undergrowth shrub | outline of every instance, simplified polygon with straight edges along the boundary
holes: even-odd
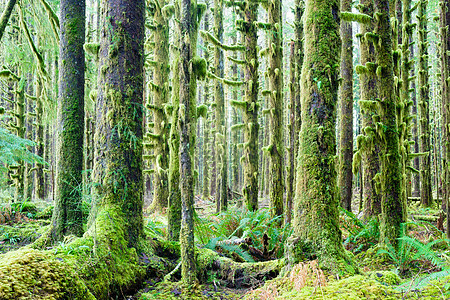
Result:
[[[344,245],[347,250],[351,251],[356,254],[362,251],[364,251],[374,246],[378,243],[380,237],[379,226],[379,222],[378,218],[374,217],[365,222],[359,219],[351,212],[341,208],[342,213],[340,218],[341,226],[343,230],[344,238]]]
[[[257,249],[257,253],[270,252],[273,258],[281,258],[284,254],[284,246],[286,239],[292,234],[292,229],[290,225],[279,226],[280,216],[271,219],[270,212],[266,207],[253,212],[243,209],[234,208],[219,214],[215,219],[216,222],[209,222],[196,216],[196,225],[197,239],[204,244],[206,248],[217,251],[220,247],[223,253],[229,252],[231,257],[237,255],[244,261],[250,262],[256,260],[253,253],[249,253],[249,248]],[[242,243],[243,239],[247,243]],[[237,240],[240,241],[238,246]]]

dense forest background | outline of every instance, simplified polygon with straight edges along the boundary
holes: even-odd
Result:
[[[369,299],[375,297],[386,299],[448,299],[450,291],[449,243],[450,141],[449,46],[450,1],[446,0],[361,0],[357,2],[330,0],[207,0],[109,0],[0,0],[0,251],[0,299],[168,299],[172,298],[261,299]]]

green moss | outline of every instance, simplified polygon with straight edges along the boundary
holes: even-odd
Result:
[[[38,219],[50,219],[52,216],[53,211],[54,207],[53,205],[49,205],[45,207],[46,208],[36,213],[35,218]]]
[[[0,298],[5,300],[12,299],[16,300],[21,299],[81,299],[95,299],[86,286],[75,273],[71,266],[62,259],[59,260],[46,253],[30,249],[22,249],[22,250],[11,252],[0,256]]]

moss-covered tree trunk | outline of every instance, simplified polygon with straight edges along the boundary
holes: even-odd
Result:
[[[228,183],[228,166],[227,153],[228,149],[227,144],[227,136],[225,117],[225,102],[223,84],[219,81],[214,84],[215,88],[214,89],[215,106],[216,146],[215,145],[216,153],[216,166],[217,170],[216,179],[216,196],[217,212],[222,211],[226,211],[228,201],[227,197]],[[223,43],[223,33],[224,29],[223,22],[223,0],[214,0],[214,37],[221,43]],[[224,78],[224,57],[223,50],[219,47],[216,46],[214,54],[214,74],[220,78]]]
[[[202,198],[206,200],[210,198],[210,180],[209,182],[210,174],[210,156],[211,148],[210,129],[211,115],[213,115],[209,112],[210,102],[210,83],[208,78],[206,78],[204,84],[204,99],[203,103],[208,107],[208,112],[207,110],[206,116],[203,121],[203,166],[202,189]],[[205,31],[209,31],[210,14],[209,5],[207,2],[207,8],[205,13],[204,22],[203,21]],[[210,57],[209,51],[207,48],[204,53],[204,57],[206,61],[209,61]]]
[[[244,36],[244,59],[246,63],[244,69],[245,93],[243,102],[241,106],[243,110],[244,136],[244,147],[243,151],[244,165],[244,180],[243,193],[246,205],[249,210],[254,211],[258,209],[258,201],[259,153],[258,144],[259,132],[258,113],[259,107],[258,100],[259,78],[258,70],[259,62],[257,46],[257,29],[256,25],[258,10],[258,3],[247,0],[244,3],[243,16],[243,20],[238,23],[238,28]]]
[[[268,36],[268,64],[269,88],[270,92],[269,97],[269,115],[270,129],[268,150],[270,157],[270,163],[269,167],[271,176],[270,179],[270,208],[272,217],[279,216],[283,214],[285,184],[284,171],[284,155],[285,151],[284,138],[284,126],[283,75],[283,65],[282,61],[283,57],[282,38],[282,0],[275,0],[268,3],[268,20],[271,27]]]
[[[289,131],[289,149],[287,158],[288,160],[286,168],[286,201],[284,219],[285,224],[291,223],[292,213],[292,207],[294,195],[295,162],[295,151],[294,146],[297,135],[295,129],[295,102],[298,92],[297,88],[298,86],[297,82],[299,78],[296,76],[295,59],[295,53],[296,49],[294,40],[290,44],[290,53],[289,66],[290,82],[289,89],[290,87],[289,108],[289,118],[290,122],[288,127]]]
[[[289,136],[290,140],[290,144],[288,157],[287,174],[286,198],[285,223],[290,223],[292,218],[292,207],[295,195],[295,181],[297,161],[298,147],[299,142],[298,135],[301,126],[300,79],[301,70],[303,62],[303,27],[302,16],[304,12],[304,4],[303,0],[296,0],[295,5],[294,40],[291,44],[290,71],[291,82],[290,85],[290,102],[289,106],[290,112]]]
[[[86,6],[85,1],[68,0],[61,2],[60,25],[60,60],[59,67],[58,128],[56,194],[56,200],[52,223],[53,223],[52,234],[53,239],[60,240],[66,235],[70,234],[81,235],[83,231],[82,224],[82,213],[81,209],[82,195],[83,146],[84,122],[84,76],[85,63],[83,46],[85,39],[85,12]]]
[[[419,39],[418,44],[419,53],[418,58],[418,76],[419,98],[419,103],[418,107],[419,113],[418,123],[420,131],[420,153],[426,153],[426,155],[420,158],[421,163],[420,172],[421,192],[420,190],[421,204],[426,207],[430,205],[433,200],[432,193],[431,170],[431,145],[430,138],[431,134],[430,125],[430,105],[428,75],[428,60],[427,17],[427,0],[421,0],[418,7],[418,35]]]
[[[413,67],[410,74],[411,86],[412,113],[413,118],[412,137],[414,144],[411,148],[414,149],[413,153],[419,153],[420,151],[419,137],[420,133],[419,125],[418,104],[417,100],[416,81],[416,71],[414,67]],[[419,157],[414,157],[412,165],[414,169],[419,171],[419,173],[413,172],[412,185],[412,197],[420,197],[420,161]],[[410,36],[410,47],[409,45],[410,53],[410,61],[415,59],[414,45],[413,40],[413,36]]]
[[[14,7],[17,1],[18,0],[8,0],[7,4],[0,18],[0,42],[2,38],[2,37],[7,25],[11,15]]]
[[[444,193],[443,198],[443,202],[446,206],[447,215],[449,217],[450,207],[449,203],[450,187],[450,172],[449,168],[450,162],[450,130],[448,124],[450,121],[450,95],[449,78],[450,56],[446,55],[450,49],[450,35],[449,31],[450,21],[450,1],[446,0],[440,0],[440,32],[441,40],[440,38],[441,76],[441,90],[442,112],[442,140],[444,153],[443,158],[443,191]],[[450,218],[447,217],[447,225],[446,230],[447,238],[450,238]]]
[[[102,0],[101,18],[100,63],[98,81],[99,92],[96,106],[97,114],[96,119],[94,177],[95,186],[94,193],[95,206],[91,211],[91,216],[96,217],[90,230],[107,230],[111,228],[117,231],[117,237],[123,237],[130,248],[138,245],[139,238],[143,236],[143,182],[142,167],[143,109],[143,86],[144,0],[127,1],[123,0]],[[115,216],[113,220],[109,219],[111,215]]]
[[[409,40],[412,35],[413,26],[411,23],[411,0],[402,0],[402,29],[401,33],[403,42],[400,47],[399,51],[401,51],[401,79],[399,83],[400,87],[400,101],[401,105],[399,108],[398,125],[399,133],[400,151],[403,161],[404,184],[405,188],[403,191],[403,201],[406,210],[406,205],[407,197],[410,197],[412,193],[412,173],[411,168],[412,164],[411,155],[411,133],[412,125],[411,108],[413,104],[410,95],[410,76],[414,61],[410,60]]]
[[[14,109],[14,121],[11,120],[10,126],[15,129],[15,132],[18,137],[23,138],[25,137],[25,86],[26,82],[24,78],[18,78],[19,81],[16,84],[14,102],[13,101]],[[14,202],[17,202],[23,200],[24,192],[24,173],[25,167],[23,161],[19,161],[17,165],[12,165],[8,167],[12,172],[11,177],[14,183]]]
[[[381,212],[381,192],[377,191],[375,178],[376,174],[380,172],[380,145],[375,143],[363,154],[363,191],[364,215],[366,218],[374,216],[378,216]],[[361,64],[366,67],[375,62],[375,49],[373,44],[369,40],[365,38],[365,34],[374,30],[376,22],[372,19],[369,23],[361,25],[360,51],[361,55]],[[374,69],[369,72],[364,72],[360,74],[360,82],[361,100],[366,101],[374,101],[378,98],[377,79]],[[362,128],[374,128],[373,111],[361,108]],[[360,12],[373,17],[374,11],[373,1],[369,0],[363,0],[361,3]]]
[[[342,21],[340,25],[340,31],[342,43],[341,55],[340,72],[342,80],[340,87],[340,105],[339,118],[340,116],[339,152],[338,185],[340,189],[340,202],[342,207],[351,212],[353,172],[352,174],[353,148],[353,55],[352,26],[351,22],[346,22]],[[351,11],[352,4],[352,0],[341,0],[341,11]]]
[[[294,214],[294,233],[290,240],[291,263],[298,261],[306,249],[317,256],[322,266],[336,271],[346,269],[351,270],[342,242],[341,232],[339,228],[338,198],[336,188],[336,171],[335,167],[336,139],[335,131],[336,125],[336,109],[338,98],[339,68],[339,60],[341,45],[339,34],[340,15],[339,0],[312,0],[306,2],[306,6],[304,18],[305,48],[304,59],[301,77],[301,105],[302,121],[299,139],[299,146],[295,203],[293,208]]]
[[[180,27],[180,72],[179,70],[180,86],[179,93],[180,103],[178,124],[181,135],[180,142],[180,182],[182,209],[182,213],[180,233],[181,267],[182,280],[187,284],[193,284],[196,280],[196,263],[194,250],[195,246],[194,241],[194,188],[193,165],[193,157],[195,145],[196,111],[196,75],[194,72],[194,57],[196,52],[197,34],[197,5],[196,0],[181,0],[180,11],[181,12]]]
[[[44,157],[44,134],[43,113],[43,109],[42,88],[43,90],[42,80],[40,76],[36,76],[36,128],[35,141],[36,145],[35,150],[35,154],[41,157]],[[42,200],[44,199],[44,168],[42,163],[36,163],[36,171],[34,179],[35,194],[35,198]]]
[[[180,55],[179,50],[181,41],[180,28],[179,26],[175,26],[174,31],[174,43],[177,47],[172,47],[173,51],[172,56],[172,107],[171,125],[169,143],[169,155],[170,159],[169,164],[169,188],[168,211],[168,239],[172,241],[178,241],[180,236],[181,216],[181,192],[179,184],[180,182],[180,159],[179,155],[180,143],[180,136],[178,124],[180,100],[179,96],[180,86],[180,78],[179,74],[180,70]],[[180,18],[180,1],[174,1],[174,16],[178,21]]]
[[[397,125],[397,110],[398,102],[394,87],[394,64],[392,46],[393,42],[391,25],[389,15],[389,4],[387,0],[374,0],[377,17],[374,40],[376,50],[377,74],[378,94],[380,110],[380,122],[382,125],[377,125],[377,133],[383,136],[383,142],[381,148],[381,191],[382,195],[381,210],[380,243],[388,243],[395,246],[399,243],[397,239],[400,235],[401,223],[406,222],[406,213],[403,201],[403,175],[402,158],[400,153],[399,132]]]
[[[154,191],[153,196],[152,209],[161,212],[167,208],[169,195],[168,180],[169,158],[169,147],[168,140],[170,128],[165,108],[169,98],[169,76],[170,72],[169,57],[169,21],[170,15],[163,9],[167,2],[166,0],[157,0],[158,4],[153,8],[153,19],[154,27],[153,34],[154,40],[153,57],[154,73],[152,85],[153,97],[153,105],[148,104],[148,106],[153,112],[153,133],[148,135],[153,143],[153,154],[155,158],[154,165]]]

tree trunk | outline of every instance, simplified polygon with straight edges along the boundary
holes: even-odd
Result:
[[[363,191],[364,213],[365,218],[381,215],[381,191],[377,191],[375,178],[376,174],[380,172],[380,146],[376,143],[363,154],[363,183],[362,181]],[[362,101],[374,101],[378,98],[377,79],[375,72],[365,72],[360,75],[360,88]],[[375,49],[373,43],[362,37],[360,41],[361,64],[365,66],[375,61]],[[361,108],[362,125],[363,131],[365,127],[374,128],[373,112]],[[372,1],[368,0],[362,0],[361,12],[373,17],[374,11],[374,6]],[[361,29],[362,36],[369,32],[373,32],[376,23],[372,21],[367,24],[362,24]]]
[[[322,266],[336,272],[345,270],[354,272],[352,264],[345,253],[342,243],[341,232],[339,228],[338,198],[336,194],[336,170],[335,166],[336,142],[335,130],[336,126],[336,109],[338,94],[339,70],[339,58],[341,47],[341,43],[339,35],[339,2],[335,0],[314,0],[306,2],[304,20],[305,46],[304,60],[301,78],[301,94],[302,122],[299,140],[299,149],[297,173],[297,187],[294,208],[293,234],[288,245],[291,264],[299,261],[300,257],[305,250],[313,251],[320,261]]]
[[[421,0],[418,9],[418,32],[419,40],[418,44],[419,52],[418,58],[419,68],[418,75],[419,97],[419,103],[418,107],[420,116],[418,126],[420,129],[420,153],[427,153],[426,155],[421,157],[420,171],[421,193],[420,191],[421,203],[424,207],[430,206],[433,200],[432,194],[431,173],[431,154],[432,156],[430,138],[431,134],[430,127],[430,101],[429,96],[428,69],[429,67],[428,62],[427,15],[427,1]]]
[[[124,238],[128,247],[133,248],[137,247],[139,239],[143,236],[143,185],[142,162],[143,114],[143,82],[144,5],[144,0],[127,1],[123,0],[102,0],[100,55],[100,65],[99,70],[96,127],[94,172],[94,180],[97,184],[94,189],[94,197],[95,205],[91,211],[91,217],[95,221],[90,230],[107,231],[112,225],[118,237]],[[115,218],[110,222],[111,215]]]
[[[168,211],[168,239],[172,241],[179,241],[180,236],[181,218],[181,192],[179,182],[180,184],[180,135],[178,126],[180,99],[180,78],[179,73],[181,68],[180,61],[180,54],[179,50],[181,42],[180,26],[175,26],[174,31],[174,44],[178,47],[173,47],[172,64],[172,104],[173,108],[171,120],[171,126],[169,142],[169,159],[169,188]],[[174,15],[176,19],[180,20],[180,1],[174,1]]]
[[[269,99],[269,112],[270,129],[268,150],[270,157],[270,163],[269,167],[271,176],[270,179],[270,204],[271,216],[274,217],[283,215],[283,197],[285,189],[284,164],[284,156],[285,150],[283,129],[284,125],[283,119],[284,115],[283,86],[283,71],[282,24],[282,0],[274,0],[268,4],[268,23],[271,24],[271,29],[268,35],[268,66],[269,88],[270,92]]]
[[[352,26],[351,22],[342,21],[340,25],[340,31],[342,43],[340,68],[342,81],[340,87],[340,110],[339,115],[340,119],[339,152],[339,160],[338,183],[340,190],[340,202],[342,207],[351,212],[352,192],[352,185],[353,175],[352,171],[353,151],[353,57]],[[352,0],[341,0],[341,11],[351,11]]]
[[[167,1],[163,0],[157,0],[159,5],[155,5],[153,17],[153,22],[157,25],[153,31],[155,44],[153,50],[155,65],[153,81],[153,105],[146,104],[153,112],[154,122],[153,134],[149,135],[154,146],[153,147],[155,160],[154,167],[154,192],[153,196],[152,209],[161,212],[167,208],[169,193],[168,183],[169,153],[169,145],[167,139],[169,136],[170,127],[166,113],[165,108],[169,98],[169,76],[170,72],[169,57],[169,16],[165,16],[163,9]]]
[[[377,37],[375,42],[377,69],[377,81],[379,93],[379,103],[381,107],[380,114],[380,120],[383,125],[382,128],[377,128],[377,133],[382,135],[384,141],[381,146],[381,188],[382,192],[380,238],[382,244],[389,243],[395,247],[399,244],[397,239],[400,235],[401,223],[406,222],[406,213],[403,201],[403,175],[402,158],[400,152],[399,136],[397,122],[398,117],[396,113],[398,104],[394,87],[394,62],[392,50],[393,41],[392,36],[392,32],[389,15],[389,5],[387,0],[375,0],[376,15],[378,14],[375,32],[377,32]]]
[[[255,212],[258,208],[258,201],[259,153],[258,144],[259,132],[258,113],[259,105],[258,100],[259,80],[258,69],[259,63],[257,45],[257,30],[256,26],[258,10],[258,3],[254,2],[244,1],[245,8],[243,10],[244,14],[244,18],[238,25],[244,36],[244,60],[247,62],[244,68],[245,78],[245,100],[243,106],[244,140],[244,147],[243,151],[244,161],[244,182],[243,193],[247,209]]]
[[[449,79],[450,57],[447,52],[450,51],[450,34],[448,31],[448,27],[450,24],[450,0],[441,0],[440,5],[441,5],[440,16],[441,43],[440,47],[441,65],[441,90],[442,112],[442,134],[444,155],[443,156],[443,169],[444,173],[443,178],[443,205],[445,202],[447,214],[449,217],[450,209],[449,201],[450,189],[450,173],[449,169],[450,157],[450,131],[447,124],[450,122],[450,94]],[[450,218],[447,217],[447,226],[446,230],[447,238],[450,238]]]
[[[180,144],[180,182],[182,209],[182,213],[180,233],[181,267],[182,280],[187,284],[193,284],[196,280],[196,268],[194,236],[194,183],[192,163],[195,145],[196,104],[196,80],[193,68],[193,62],[196,48],[197,38],[197,5],[196,0],[181,0],[180,13],[181,11],[180,28],[181,37],[180,50],[180,70],[179,74],[180,82],[180,88],[179,92],[180,104],[178,126],[181,133]]]
[[[217,212],[227,210],[228,201],[227,196],[228,184],[227,180],[228,176],[227,144],[225,114],[225,103],[223,85],[221,82],[215,82],[215,101],[216,105],[215,110],[216,121],[215,119],[216,133],[215,135],[216,139],[216,166],[217,170],[216,185],[216,194]],[[219,42],[223,43],[223,0],[214,0],[214,36]],[[214,54],[214,65],[215,75],[220,78],[224,78],[224,57],[223,50],[219,47],[216,46]]]
[[[53,220],[52,236],[54,240],[62,240],[65,235],[72,234],[80,236],[83,230],[81,204],[82,200],[82,192],[81,185],[82,181],[83,159],[84,111],[84,83],[85,59],[83,46],[85,39],[85,1],[68,0],[61,2],[59,81],[58,122],[57,165],[56,198]]]
[[[14,7],[17,1],[18,0],[9,0],[1,17],[0,18],[0,42],[1,40],[3,35]]]
[[[42,80],[37,74],[36,79],[36,127],[35,144],[36,142],[35,154],[41,157],[44,157],[44,136],[43,113],[42,84]],[[35,198],[40,200],[44,200],[45,194],[44,195],[45,190],[43,165],[39,163],[36,163],[35,188]]]

